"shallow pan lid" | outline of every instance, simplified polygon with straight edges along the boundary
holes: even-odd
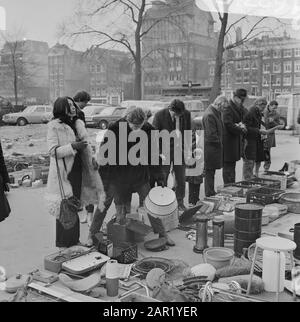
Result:
[[[149,197],[149,200],[154,204],[160,206],[169,206],[173,204],[176,200],[176,195],[174,191],[169,188],[156,187],[151,190],[148,197]]]

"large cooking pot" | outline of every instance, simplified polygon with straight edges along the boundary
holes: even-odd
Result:
[[[177,210],[178,206],[178,205],[175,192],[169,188],[156,187],[152,189],[148,195],[145,200],[145,207],[148,212],[156,216],[167,216],[173,213]]]

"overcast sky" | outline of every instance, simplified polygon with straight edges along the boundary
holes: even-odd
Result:
[[[57,34],[58,26],[68,17],[72,16],[78,0],[0,0],[0,6],[4,7],[6,11],[7,24],[8,30],[22,28],[25,32],[26,39],[41,40],[48,42],[49,46],[53,46],[58,40]],[[300,31],[295,32],[290,32],[292,36],[296,36]],[[210,1],[208,0],[197,0],[198,2],[205,1]],[[80,49],[85,49],[88,46],[84,46],[85,48],[77,48]],[[283,0],[287,2],[292,0]]]
[[[0,6],[4,7],[6,11],[6,14],[8,30],[15,28],[20,29],[21,26],[24,30],[28,39],[41,40],[47,41],[50,46],[54,45],[57,41],[56,33],[58,25],[63,21],[65,17],[69,16],[72,12],[77,0],[0,0]]]

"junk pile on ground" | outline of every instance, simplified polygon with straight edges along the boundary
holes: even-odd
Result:
[[[300,193],[289,184],[290,173],[266,173],[261,177],[219,188],[216,196],[204,199],[196,206],[179,215],[176,199],[169,188],[154,188],[147,197],[144,208],[139,209],[138,214],[128,214],[126,222],[120,223],[113,219],[107,224],[107,233],[101,232],[94,237],[94,248],[78,246],[45,256],[43,269],[22,276],[2,277],[7,292],[15,293],[9,301],[37,299],[37,294],[45,296],[47,301],[83,302],[257,302],[278,301],[283,294],[292,301],[296,301],[300,295],[299,281],[300,247],[300,221],[295,214],[300,212]],[[162,226],[164,230],[172,234],[175,229],[190,247],[183,250],[192,254],[199,260],[199,264],[193,266],[188,263],[166,258],[171,250],[163,238],[152,239],[152,228],[160,230],[158,226]],[[23,184],[30,185],[33,176],[39,178],[41,169],[34,167],[31,173],[31,177],[23,179]],[[175,247],[183,241],[177,238]]]

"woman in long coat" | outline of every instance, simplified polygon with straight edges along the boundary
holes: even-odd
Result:
[[[9,177],[5,163],[2,149],[1,142],[0,143],[0,222],[4,221],[9,215],[11,211],[10,206],[5,195],[5,192],[9,191],[9,187],[8,185],[9,181]]]
[[[61,200],[62,200],[59,185],[57,168],[55,156],[55,150],[57,154],[58,166],[62,181],[64,192],[67,198],[74,196],[80,200],[81,195],[82,177],[82,163],[79,151],[83,150],[87,147],[88,143],[84,141],[76,141],[76,134],[75,124],[77,116],[74,101],[66,97],[56,99],[53,111],[54,119],[48,125],[47,141],[49,152],[51,157],[46,198],[46,203],[50,214],[56,218],[56,246],[60,248],[67,248],[79,244],[80,225],[78,217],[74,227],[67,231],[58,220]]]

